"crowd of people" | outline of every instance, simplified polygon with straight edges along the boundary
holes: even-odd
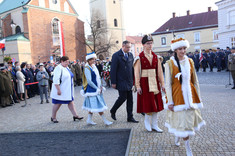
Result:
[[[172,40],[171,45],[173,55],[166,59],[163,73],[162,66],[163,58],[152,51],[153,41],[151,35],[145,35],[142,40],[144,49],[135,59],[130,51],[132,44],[128,41],[124,41],[120,50],[113,54],[111,63],[107,57],[105,61],[98,60],[94,52],[86,54],[86,63],[81,63],[78,61],[70,61],[67,56],[61,57],[60,63],[54,63],[47,62],[34,65],[16,62],[14,65],[10,62],[7,66],[0,64],[0,95],[2,107],[10,106],[14,103],[33,97],[37,94],[40,95],[42,105],[43,103],[43,94],[45,94],[46,103],[49,103],[48,96],[48,90],[51,90],[50,95],[53,105],[51,119],[52,123],[58,123],[56,116],[59,109],[63,104],[67,105],[73,116],[74,121],[83,119],[83,117],[79,116],[75,108],[74,101],[74,86],[78,85],[82,85],[81,95],[85,97],[82,109],[88,111],[87,124],[92,125],[97,125],[92,119],[93,113],[99,113],[105,125],[110,125],[114,123],[106,119],[104,112],[108,108],[103,97],[103,93],[105,89],[102,84],[102,78],[108,87],[112,87],[118,91],[119,96],[110,110],[111,119],[117,120],[116,112],[126,100],[127,122],[138,123],[140,122],[134,119],[133,110],[133,91],[137,91],[137,113],[142,113],[145,117],[144,124],[147,131],[155,131],[159,133],[164,132],[158,125],[158,113],[163,110],[167,110],[165,126],[167,127],[169,132],[175,136],[174,144],[179,147],[181,138],[185,141],[186,156],[193,156],[189,140],[205,123],[201,115],[200,110],[203,106],[197,74],[201,63],[205,73],[208,62],[212,72],[215,63],[219,72],[223,69],[230,70],[233,78],[235,80],[235,46],[230,50],[229,48],[224,52],[218,48],[216,53],[210,49],[208,54],[204,49],[201,57],[198,51],[194,54],[185,52],[190,45],[188,41],[182,38]],[[165,97],[162,97],[162,92],[165,92]],[[165,72],[165,81],[163,75]],[[233,89],[235,89],[235,81],[234,85]]]

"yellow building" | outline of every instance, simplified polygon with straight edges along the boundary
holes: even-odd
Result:
[[[170,51],[171,40],[174,38],[184,38],[188,40],[190,44],[190,48],[186,51],[189,52],[194,52],[195,50],[206,49],[211,49],[209,48],[216,49],[217,46],[218,48],[218,15],[217,11],[211,11],[211,8],[209,7],[207,12],[206,12],[195,14],[190,15],[190,11],[187,11],[187,15],[185,16],[176,17],[174,12],[173,17],[170,19],[159,28],[153,33],[152,34],[154,41],[153,51],[158,53]]]
[[[104,57],[111,57],[113,53],[114,53],[120,49],[122,45],[122,42],[126,39],[126,35],[123,20],[123,0],[90,0],[90,5],[91,17],[95,12],[95,14],[99,13],[102,20],[102,17],[105,23],[103,25],[101,22],[101,27],[104,26],[107,31],[107,32],[104,36],[104,42],[108,42],[111,39],[114,44],[115,42],[115,46],[106,53]]]

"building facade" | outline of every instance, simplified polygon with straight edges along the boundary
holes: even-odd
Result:
[[[131,43],[131,51],[134,57],[139,56],[139,53],[143,51],[143,46],[141,42],[142,38],[141,36],[126,36],[126,40],[130,41]]]
[[[18,0],[3,0],[0,4],[0,14],[1,20],[0,24],[1,30],[0,38],[6,39],[6,48],[5,55],[14,58],[18,61],[31,63],[35,64],[40,61],[40,62],[49,61],[51,56],[56,57],[60,57],[61,45],[63,39],[65,55],[68,56],[72,60],[79,59],[84,61],[86,54],[86,48],[84,42],[85,37],[77,34],[84,34],[84,22],[78,19],[78,15],[74,8],[69,0],[26,0],[22,2]],[[63,33],[63,37],[59,34]]]
[[[111,57],[113,53],[120,49],[122,46],[122,42],[126,39],[126,35],[124,26],[123,17],[123,0],[90,0],[90,9],[91,15],[92,17],[94,13],[99,13],[102,20],[103,22],[104,20],[104,24],[101,24],[101,26],[104,26],[107,31],[107,32],[103,37],[103,41],[107,42],[111,39],[116,45],[107,52],[104,57]]]
[[[170,19],[154,32],[152,34],[154,41],[153,51],[157,53],[168,52],[171,48],[170,49],[171,42],[173,38],[184,38],[188,40],[190,44],[190,48],[186,51],[190,52],[194,52],[195,50],[206,49],[211,49],[209,48],[216,49],[217,46],[218,48],[218,18],[217,11],[212,11],[210,7],[209,7],[207,12],[206,12],[195,14],[190,15],[190,11],[187,11],[187,15],[185,16],[176,17],[175,13],[173,13],[173,15],[171,19]]]
[[[226,49],[226,47],[230,47],[230,48],[235,46],[235,1],[233,0],[223,0],[216,2],[217,7],[218,5],[218,23],[219,29],[218,33],[219,37],[219,47]]]

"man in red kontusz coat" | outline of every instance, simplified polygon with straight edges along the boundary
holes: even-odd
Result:
[[[164,132],[158,127],[157,116],[157,112],[159,112],[163,110],[164,109],[163,104],[161,92],[161,88],[165,93],[164,80],[161,64],[161,58],[157,56],[154,52],[150,51],[152,50],[153,38],[149,35],[145,35],[142,40],[142,42],[144,49],[136,58],[134,63],[135,77],[135,83],[137,91],[137,113],[145,113],[145,128],[149,131],[156,130],[154,131],[160,132]],[[152,121],[151,123],[151,119],[152,117]]]

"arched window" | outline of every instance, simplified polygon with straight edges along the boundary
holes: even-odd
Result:
[[[59,28],[59,23],[60,25],[59,20],[60,19],[54,18],[52,21],[52,31],[53,45],[55,46],[60,45]]]
[[[16,34],[21,33],[21,29],[20,26],[16,26],[15,31]]]
[[[114,19],[114,26],[117,27],[118,27],[117,19]]]
[[[101,20],[97,20],[97,28],[101,28],[100,21]]]

